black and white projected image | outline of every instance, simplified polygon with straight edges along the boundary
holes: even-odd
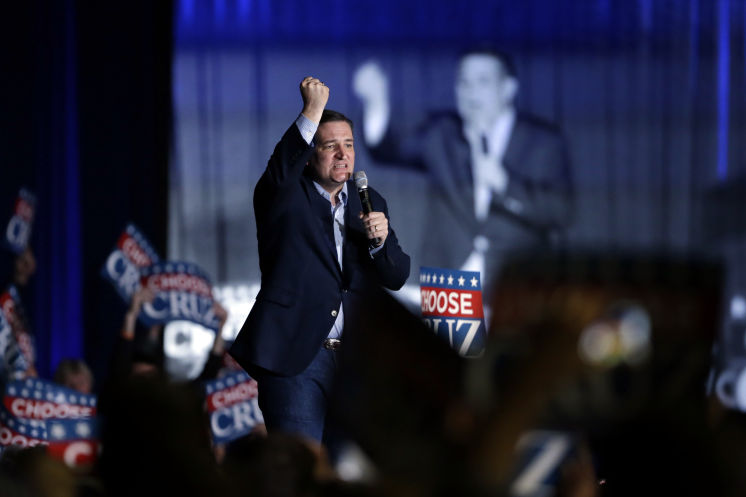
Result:
[[[252,195],[276,140],[300,112],[297,83],[309,73],[318,76],[332,89],[328,106],[349,115],[355,123],[356,166],[388,200],[393,228],[412,261],[413,272],[397,298],[416,314],[420,312],[419,266],[480,271],[487,296],[500,270],[500,262],[510,251],[540,248],[696,252],[722,258],[726,265],[722,337],[714,352],[721,365],[709,385],[728,405],[746,407],[746,398],[737,401],[735,381],[746,363],[746,264],[746,223],[740,206],[746,169],[746,151],[737,145],[744,134],[744,91],[742,44],[733,41],[742,7],[728,2],[694,1],[678,5],[653,2],[578,2],[561,8],[553,1],[506,2],[468,1],[455,11],[449,2],[427,3],[428,20],[415,27],[396,2],[363,2],[345,17],[345,28],[331,36],[318,30],[319,23],[294,24],[281,13],[298,7],[292,2],[226,2],[220,7],[177,1],[173,66],[174,136],[169,195],[169,259],[195,261],[211,275],[216,288],[226,295],[242,295],[240,314],[246,314],[258,289],[259,271]],[[319,13],[301,8],[311,22]]]

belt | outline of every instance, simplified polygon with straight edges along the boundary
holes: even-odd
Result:
[[[341,340],[333,338],[326,338],[323,343],[323,347],[328,350],[336,351],[337,350],[341,347]]]

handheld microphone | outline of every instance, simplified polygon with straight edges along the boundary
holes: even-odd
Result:
[[[364,171],[358,171],[353,173],[353,178],[360,197],[361,202],[364,214],[372,213],[372,206],[370,200],[368,188],[368,182],[367,177]],[[377,247],[381,242],[380,238],[376,238],[372,241]]]

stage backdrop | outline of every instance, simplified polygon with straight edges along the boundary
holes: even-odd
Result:
[[[359,119],[361,107],[351,85],[356,70],[367,61],[376,60],[388,75],[399,123],[415,126],[428,111],[454,109],[454,77],[460,51],[486,42],[513,55],[519,79],[518,107],[558,124],[567,140],[574,186],[575,215],[565,238],[568,246],[702,251],[726,256],[729,269],[726,296],[736,302],[733,318],[746,315],[738,300],[746,291],[746,250],[741,195],[712,195],[713,189],[731,187],[746,173],[745,149],[739,145],[744,135],[744,19],[746,12],[743,2],[699,0],[665,2],[649,0],[515,1],[374,1],[228,0],[209,2],[175,1],[175,37],[173,62],[174,137],[170,168],[168,258],[194,261],[210,273],[224,300],[243,304],[242,315],[258,289],[259,270],[252,201],[253,189],[277,140],[297,116],[302,106],[297,85],[305,75],[316,75],[332,89],[329,106]],[[417,288],[418,266],[429,264],[420,244],[429,189],[422,175],[395,168],[383,168],[369,157],[357,128],[357,169],[366,170],[370,183],[388,199],[393,223],[403,247],[414,257],[410,288]],[[742,329],[733,339],[739,354],[745,354]],[[740,222],[720,227],[722,220],[739,215]]]

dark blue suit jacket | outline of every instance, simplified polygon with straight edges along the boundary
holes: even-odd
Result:
[[[278,143],[254,192],[254,201],[261,275],[261,288],[251,311],[229,352],[243,368],[251,374],[259,368],[281,375],[293,375],[302,372],[308,366],[331,329],[341,302],[344,306],[345,323],[344,334],[355,333],[354,321],[367,285],[374,284],[395,290],[401,288],[409,275],[410,259],[403,251],[392,228],[381,250],[371,257],[365,230],[358,216],[362,207],[353,182],[348,182],[348,201],[345,212],[345,238],[342,269],[339,265],[333,241],[330,203],[319,194],[305,168],[313,150],[303,139],[294,123]],[[373,210],[383,212],[389,217],[385,200],[370,188]]]

